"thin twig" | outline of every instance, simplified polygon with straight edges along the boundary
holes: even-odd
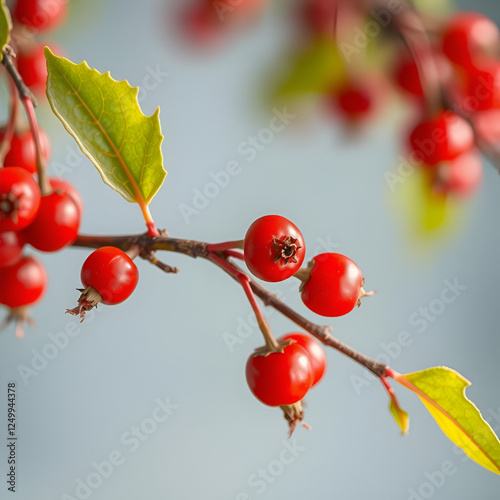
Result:
[[[363,366],[378,377],[384,377],[388,366],[357,351],[331,335],[332,327],[318,325],[310,321],[291,308],[274,294],[255,281],[249,278],[249,284],[255,295],[259,297],[265,305],[275,309],[315,337],[325,345],[334,348]],[[170,251],[183,254],[191,257],[209,259],[209,253],[207,249],[207,243],[191,240],[176,239],[161,235],[155,238],[151,238],[146,234],[117,236],[102,236],[80,235],[72,245],[76,247],[97,248],[104,246],[116,246],[126,251],[132,244],[137,244],[145,251],[154,251],[159,250]],[[230,264],[233,269],[241,273],[247,274],[230,260],[222,259]],[[236,274],[228,274],[234,279],[240,282]],[[222,268],[221,264],[213,261],[212,262]]]

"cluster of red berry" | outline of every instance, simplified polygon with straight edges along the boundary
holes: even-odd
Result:
[[[40,299],[46,289],[47,277],[43,265],[34,256],[23,256],[23,249],[26,244],[44,252],[55,252],[70,244],[76,239],[83,209],[82,200],[77,190],[64,180],[56,178],[48,179],[52,191],[42,196],[38,185],[29,171],[17,165],[9,165],[0,169],[0,281],[2,285],[0,292],[0,303],[10,308],[12,318],[26,319],[27,312],[25,308]]]
[[[306,252],[303,236],[297,226],[287,219],[277,215],[268,215],[255,220],[248,229],[244,240],[207,246],[208,251],[226,251],[226,255],[243,259],[250,272],[259,279],[269,282],[283,281],[293,276],[302,281],[301,296],[303,303],[312,311],[323,316],[334,317],[345,315],[360,303],[360,299],[368,294],[363,289],[364,279],[358,266],[346,256],[336,253],[325,253],[315,256],[307,267],[301,268]],[[298,404],[310,389],[320,381],[326,369],[326,359],[323,349],[314,338],[302,333],[289,334],[275,340],[262,319],[261,324],[266,342],[266,346],[259,348],[249,357],[246,367],[246,378],[252,393],[262,402],[271,406],[284,406]],[[284,410],[293,427],[301,418],[300,409],[295,411]],[[243,255],[234,250],[230,248],[243,248]]]
[[[45,33],[62,25],[66,18],[69,0],[16,0],[15,4],[12,9],[12,14],[14,25],[11,35],[12,39],[11,43],[16,53],[17,68],[25,83],[37,96],[41,97],[45,96],[45,88],[47,76],[47,71],[44,53],[44,46],[48,45],[43,41],[38,41],[36,37],[39,33]],[[56,48],[55,52],[60,52]],[[54,48],[51,43],[53,52]]]
[[[360,304],[360,299],[368,294],[363,290],[364,279],[359,268],[350,258],[338,253],[325,253],[315,256],[305,268],[301,268],[305,255],[305,243],[300,230],[288,219],[275,215],[266,215],[254,221],[247,231],[243,245],[245,263],[252,274],[265,281],[272,282],[282,281],[294,275],[302,281],[301,290],[302,301],[312,311],[325,317],[337,317],[349,313],[355,306]]]

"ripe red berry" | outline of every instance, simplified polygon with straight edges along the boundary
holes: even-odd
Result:
[[[41,197],[39,187],[31,175],[24,169],[17,167],[7,167],[0,169],[0,232],[11,231],[17,231],[25,227],[32,222],[36,215],[40,205]]]
[[[443,52],[449,60],[458,65],[467,68],[475,66],[478,60],[494,54],[499,43],[499,30],[495,23],[490,19],[482,14],[475,12],[459,12],[449,19],[444,29],[442,36],[442,48]]]
[[[9,266],[17,262],[21,257],[22,251],[24,246],[24,242],[19,234],[15,232],[4,232],[0,234],[0,267]]]
[[[24,25],[40,31],[46,31],[55,28],[63,22],[67,14],[67,0],[17,0],[12,13],[15,20]]]
[[[325,352],[321,345],[311,336],[304,333],[289,333],[279,338],[278,341],[290,340],[294,340],[305,350],[310,361],[313,375],[313,379],[312,386],[315,386],[323,377],[326,371],[327,361]]]
[[[74,242],[77,238],[81,217],[80,209],[71,195],[64,191],[57,190],[49,195],[42,197],[39,210],[35,218],[31,224],[23,230],[23,236],[26,242],[39,250],[47,252],[52,252],[57,251]]]
[[[469,111],[485,111],[500,108],[500,61],[489,61],[484,63],[478,68],[470,68],[467,73],[466,82],[466,97],[464,100],[464,107]]]
[[[332,97],[338,111],[350,122],[357,122],[362,119],[367,117],[373,109],[373,89],[358,82],[355,83],[351,82],[336,91]]]
[[[195,43],[201,45],[211,44],[217,37],[220,33],[221,27],[218,23],[213,11],[209,6],[201,5],[195,5],[186,12],[184,19],[184,27],[190,40]]]
[[[482,169],[481,156],[475,151],[465,153],[450,162],[446,162],[438,166],[434,186],[436,190],[445,193],[463,197],[467,197],[473,194],[480,186],[482,179]]]
[[[31,132],[28,130],[18,135],[14,135],[12,139],[9,151],[6,156],[4,161],[5,165],[14,165],[23,168],[32,174],[36,173],[36,151]],[[50,141],[48,136],[44,130],[40,127],[39,127],[42,157],[47,161],[49,158],[51,151]],[[3,139],[5,130],[0,130],[0,141]]]
[[[283,352],[274,352],[265,356],[253,354],[248,358],[246,366],[246,378],[249,388],[256,398],[266,405],[273,406],[290,405],[301,400],[312,386],[313,380],[313,375],[310,360],[305,350],[296,342],[283,348]]]
[[[364,281],[361,271],[353,261],[344,255],[336,253],[324,253],[314,257],[311,263],[312,267],[308,281],[303,286],[301,296],[303,303],[312,311],[322,316],[333,317],[341,316],[350,312],[364,294],[362,287]]]
[[[300,268],[305,256],[305,244],[300,230],[286,218],[276,215],[267,215],[256,220],[252,223],[247,231],[244,242],[244,256],[247,267],[255,276],[265,281],[272,282],[281,281],[290,277]]]
[[[24,82],[30,89],[32,91],[39,96],[44,95],[46,89],[47,69],[44,51],[44,44],[37,44],[25,52],[19,52],[16,58],[18,70]]]
[[[10,308],[16,308],[33,304],[40,299],[46,290],[47,282],[47,274],[43,264],[33,257],[24,257],[16,263],[10,266],[0,268],[0,304],[3,304]]]
[[[416,126],[412,132],[410,138],[410,145],[415,154],[427,165],[435,165],[444,161],[449,161],[470,150],[474,147],[474,133],[471,126],[462,118],[456,114],[448,111],[443,111],[433,118],[423,122]]]
[[[137,267],[130,257],[124,252],[118,248],[114,247],[102,247],[91,253],[84,263],[81,270],[81,278],[82,284],[86,287],[92,287],[101,295],[103,304],[112,305],[120,303],[127,299],[135,289],[139,279]]]

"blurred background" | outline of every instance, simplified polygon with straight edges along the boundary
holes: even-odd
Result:
[[[499,356],[499,256],[500,179],[497,170],[484,158],[483,183],[474,196],[424,211],[417,172],[404,170],[405,137],[418,115],[418,105],[392,90],[372,118],[360,124],[347,122],[316,97],[283,99],[283,91],[304,40],[297,17],[301,2],[270,1],[258,15],[214,36],[201,21],[185,20],[186,1],[145,0],[134,5],[116,0],[70,0],[67,23],[42,38],[54,42],[67,57],[140,87],[139,102],[146,115],[160,106],[165,166],[169,176],[150,207],[159,227],[166,228],[171,236],[214,242],[243,238],[249,224],[260,215],[276,213],[291,219],[303,231],[309,259],[320,252],[340,252],[352,258],[362,269],[367,289],[379,291],[347,316],[330,320],[309,312],[301,302],[295,281],[269,286],[310,320],[333,326],[336,337],[404,374],[440,364],[456,369],[473,383],[466,392],[498,434],[500,430]],[[6,383],[17,383],[18,459],[16,499],[136,499],[229,500],[315,498],[413,500],[425,499],[498,500],[498,477],[465,458],[445,437],[415,395],[400,387],[394,387],[410,417],[410,434],[402,437],[389,411],[385,390],[360,367],[333,350],[328,351],[329,370],[323,382],[306,396],[306,419],[312,430],[298,428],[290,440],[281,411],[261,405],[248,390],[244,374],[245,359],[263,342],[242,290],[214,265],[177,255],[162,255],[164,261],[181,269],[178,275],[167,275],[145,262],[139,262],[140,282],[135,294],[120,306],[99,308],[82,323],[63,312],[77,303],[80,268],[89,251],[72,247],[56,254],[39,254],[49,272],[50,288],[44,299],[31,311],[38,329],[26,328],[26,338],[17,340],[11,326],[0,335],[1,434],[6,435]],[[49,173],[65,178],[79,189],[86,205],[81,231],[87,234],[133,234],[145,231],[140,211],[109,189],[44,102],[36,113],[54,143]],[[439,8],[477,9],[500,23],[499,2],[462,0]],[[296,331],[296,326],[275,312],[267,311],[275,335]],[[274,115],[284,123],[282,130],[268,133]],[[1,99],[4,120],[7,114],[7,92],[5,84]],[[7,451],[0,455],[3,473],[7,472]],[[376,78],[364,78],[376,88]],[[444,291],[453,301],[442,302]],[[237,165],[227,176],[228,164]]]

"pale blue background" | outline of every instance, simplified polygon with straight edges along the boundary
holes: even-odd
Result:
[[[356,393],[352,376],[363,377],[364,370],[334,351],[328,352],[329,370],[325,380],[307,396],[306,420],[313,430],[298,428],[292,440],[299,451],[293,461],[283,452],[287,429],[279,411],[260,405],[249,393],[244,376],[246,358],[262,342],[256,328],[242,330],[251,313],[242,291],[214,266],[182,256],[164,255],[165,262],[181,267],[180,275],[165,275],[145,262],[140,262],[140,284],[132,297],[119,307],[104,307],[82,324],[80,334],[24,384],[19,371],[51,342],[51,335],[81,325],[63,312],[76,302],[80,266],[89,251],[73,248],[57,254],[41,256],[50,273],[50,291],[33,312],[39,329],[28,329],[24,341],[16,339],[11,328],[0,336],[0,435],[5,436],[6,382],[17,380],[18,442],[18,492],[10,497],[22,500],[58,500],[74,494],[78,478],[84,479],[114,452],[121,452],[124,462],[89,496],[93,500],[275,499],[407,500],[413,489],[437,500],[499,499],[498,477],[458,455],[415,396],[396,386],[402,405],[412,415],[410,436],[402,437],[387,410],[387,398],[379,382],[369,383]],[[411,246],[404,225],[393,209],[384,173],[393,169],[399,151],[401,122],[392,111],[386,122],[378,122],[360,141],[346,140],[338,124],[316,114],[301,116],[250,163],[236,151],[240,143],[269,124],[270,110],[259,100],[268,74],[290,46],[290,35],[282,21],[284,10],[274,7],[262,22],[210,55],[188,51],[173,34],[175,3],[152,0],[140,2],[73,0],[70,22],[53,37],[73,61],[87,60],[90,66],[141,86],[152,67],[168,73],[140,102],[146,114],[161,106],[165,165],[170,174],[151,207],[160,227],[166,227],[173,236],[209,241],[241,238],[250,222],[265,213],[279,213],[293,220],[302,230],[308,245],[308,259],[320,251],[339,251],[349,255],[361,266],[369,287],[380,292],[347,317],[332,321],[336,336],[375,358],[405,330],[413,340],[391,364],[398,371],[407,372],[443,364],[455,368],[474,383],[467,393],[499,432],[500,428],[499,248],[500,182],[498,172],[485,162],[484,184],[476,197],[468,204],[461,229],[451,239],[431,251],[420,252]],[[39,110],[40,120],[50,132],[54,146],[52,172],[68,167],[63,175],[81,191],[86,206],[82,233],[139,233],[144,229],[139,210],[108,189],[47,108]],[[180,203],[191,204],[195,189],[203,189],[213,173],[238,160],[243,170],[187,225],[179,210]],[[439,296],[447,278],[468,288],[420,333],[408,317]],[[123,436],[134,426],[151,424],[158,398],[179,406],[134,452]],[[270,286],[307,316],[324,324],[301,304],[294,282]],[[439,487],[426,487],[427,475],[445,467],[454,471]],[[275,312],[268,317],[277,335],[296,328]],[[230,352],[224,339],[239,332],[249,336]],[[270,483],[256,483],[256,473],[269,467],[276,475]],[[500,21],[497,2],[483,3],[491,16]],[[0,453],[0,470],[6,471],[6,451]],[[2,479],[0,498],[10,498]],[[477,2],[462,5],[478,8]]]

